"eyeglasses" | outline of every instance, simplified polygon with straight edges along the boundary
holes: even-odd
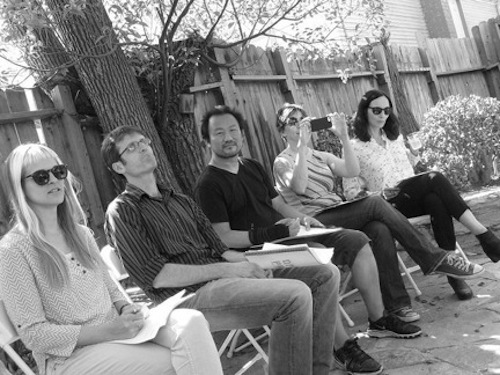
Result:
[[[392,108],[390,107],[383,108],[377,107],[367,107],[371,109],[374,115],[378,115],[382,113],[382,110],[386,116],[390,115],[392,111]]]
[[[120,158],[125,152],[129,152],[132,153],[136,151],[141,145],[148,146],[151,144],[151,140],[148,138],[142,138],[142,139],[130,143],[119,155]]]
[[[286,125],[293,126],[295,126],[299,124],[300,120],[296,118],[292,117],[291,117],[286,120]]]
[[[67,165],[62,164],[61,165],[57,165],[52,168],[48,170],[40,170],[36,171],[29,175],[23,178],[27,179],[31,177],[36,184],[43,186],[49,183],[50,179],[50,173],[52,173],[57,179],[61,180],[66,178],[68,173]]]

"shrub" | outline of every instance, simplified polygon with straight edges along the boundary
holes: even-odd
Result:
[[[424,147],[422,158],[426,165],[432,169],[437,169],[444,173],[457,188],[463,190],[474,186],[487,184],[491,180],[492,162],[492,155],[499,152],[500,127],[500,101],[494,98],[486,98],[472,95],[468,97],[451,96],[438,103],[426,113],[421,130]]]

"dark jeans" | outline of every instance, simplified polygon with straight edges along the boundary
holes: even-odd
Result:
[[[463,213],[469,208],[465,202],[456,190],[451,184],[448,179],[438,172],[432,172],[412,177],[399,184],[400,192],[395,198],[389,201],[393,205],[408,218],[429,214],[431,218],[431,223],[435,239],[439,246],[446,250],[455,250],[456,239],[453,222],[453,218],[458,220]]]
[[[394,238],[398,241],[406,250],[412,258],[421,268],[425,275],[433,272],[447,254],[444,250],[437,248],[423,235],[409,223],[406,217],[379,196],[372,196],[365,199],[339,206],[333,207],[316,215],[315,218],[327,226],[333,225],[351,229],[363,230],[372,240],[372,247],[379,271],[380,283],[385,308],[390,312],[406,306],[411,306],[411,302],[404,285],[399,269]]]

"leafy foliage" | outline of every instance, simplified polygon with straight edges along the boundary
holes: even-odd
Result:
[[[500,142],[500,101],[494,98],[485,98],[472,95],[468,97],[451,96],[438,103],[426,113],[421,131],[424,144],[422,159],[431,169],[437,169],[443,172],[458,189],[466,189],[474,185],[487,184],[490,180],[492,164],[491,160],[494,153],[498,153]]]
[[[260,37],[272,37],[276,41],[280,40],[290,47],[290,54],[306,54],[311,57],[326,57],[359,52],[359,46],[370,40],[377,40],[384,32],[383,0],[256,0],[251,2],[240,0],[207,1],[203,0],[140,0],[131,2],[126,0],[102,0],[112,22],[113,30],[106,26],[102,26],[102,34],[95,41],[96,45],[116,46],[117,40],[121,47],[129,49],[131,54],[148,56],[153,51],[161,61],[160,69],[168,70],[169,64],[180,60],[204,57],[210,59],[208,52],[211,47],[231,48],[237,45],[244,47],[250,41]],[[58,26],[46,4],[49,0],[5,0],[0,10],[0,37],[4,43],[20,47],[24,54],[32,57],[42,53],[48,54],[61,52],[47,50],[41,41],[40,33],[58,33]],[[60,11],[62,16],[84,16],[84,9],[94,6],[90,0],[69,0]],[[173,45],[175,41],[190,39],[202,41],[194,51],[176,51]],[[75,64],[83,56],[73,55],[70,46],[66,46],[70,61]],[[141,73],[151,68],[151,59],[143,60],[145,65],[138,68]],[[156,80],[155,73],[146,78]],[[0,57],[5,57],[0,50]]]

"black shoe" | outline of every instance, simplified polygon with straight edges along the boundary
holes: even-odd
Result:
[[[451,277],[448,276],[448,281],[450,285],[453,289],[459,300],[467,300],[472,298],[473,297],[473,293],[471,289],[464,280],[458,279]]]
[[[416,337],[420,335],[422,331],[418,326],[408,323],[402,321],[393,315],[389,315],[381,318],[375,322],[369,321],[369,326],[367,332],[369,337],[380,338],[392,337],[395,338],[412,338]]]
[[[357,342],[357,338],[347,339],[342,348],[336,350],[334,354],[336,367],[345,371],[351,375],[374,375],[379,374],[383,371],[383,367],[375,360],[360,348]]]
[[[481,234],[476,236],[480,243],[485,253],[492,261],[496,263],[500,260],[500,239],[492,232],[488,228],[487,232]]]

